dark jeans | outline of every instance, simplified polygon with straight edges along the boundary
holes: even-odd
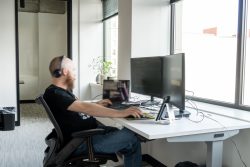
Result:
[[[124,166],[127,167],[140,167],[141,165],[141,145],[139,140],[135,134],[131,131],[125,128],[121,130],[116,129],[111,127],[107,127],[103,126],[105,127],[99,127],[105,129],[105,134],[93,136],[92,140],[94,149],[95,152],[100,153],[115,153],[119,152],[123,154],[124,156]],[[73,153],[79,155],[85,152],[86,152],[87,148],[86,144],[83,144],[79,146],[79,148]]]

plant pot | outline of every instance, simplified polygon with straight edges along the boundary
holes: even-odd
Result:
[[[97,84],[101,84],[102,86],[103,82],[104,78],[105,80],[105,76],[101,74],[98,74],[96,77],[96,82]]]

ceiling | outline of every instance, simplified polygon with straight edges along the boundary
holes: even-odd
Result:
[[[66,12],[66,8],[67,0],[18,0],[18,11],[21,12],[41,13],[48,13],[59,14],[63,14]]]

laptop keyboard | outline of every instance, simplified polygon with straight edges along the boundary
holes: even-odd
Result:
[[[121,103],[112,103],[112,105],[107,107],[109,108],[119,110],[127,109],[127,108],[131,107],[131,105],[127,105],[126,103],[126,105]]]

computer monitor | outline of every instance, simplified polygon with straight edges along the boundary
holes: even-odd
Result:
[[[175,54],[166,56],[155,57],[133,58],[131,60],[131,91],[137,93],[151,96],[151,102],[153,97],[157,97],[167,99],[167,103],[176,107],[180,110],[174,114],[177,117],[187,116],[191,114],[185,110],[185,55],[186,54],[182,53]]]
[[[150,100],[152,105],[154,102],[154,97],[164,98],[163,97],[163,70],[164,56],[160,56],[158,57],[149,57],[135,58],[131,58],[131,90],[132,92],[151,96]]]
[[[185,110],[185,54],[183,53],[179,53],[177,54],[169,55],[164,58],[164,83],[166,84],[163,88],[164,95],[162,96],[166,97],[169,96],[169,104],[173,105],[178,108],[179,108],[181,112]]]

